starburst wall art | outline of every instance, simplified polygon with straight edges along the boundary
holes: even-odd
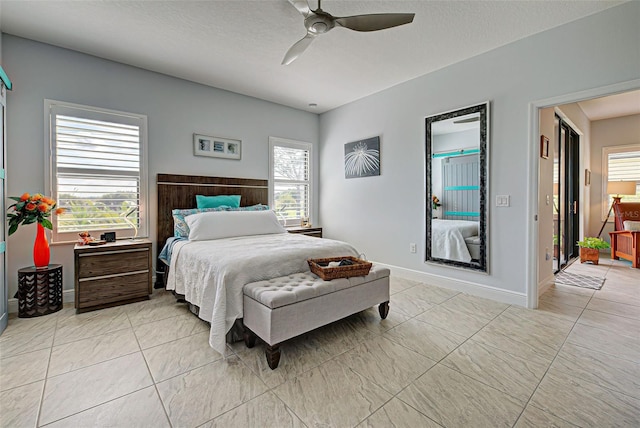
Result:
[[[373,176],[380,176],[380,137],[374,137],[367,139],[345,144],[345,178],[351,178]]]

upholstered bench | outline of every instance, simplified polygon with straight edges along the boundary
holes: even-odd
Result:
[[[379,304],[379,312],[382,319],[386,318],[389,308],[389,269],[374,265],[367,276],[335,279],[327,282],[310,272],[298,273],[268,280],[251,283],[244,286],[244,313],[243,320],[245,328],[244,339],[247,346],[251,348],[255,345],[256,335],[267,343],[266,356],[269,367],[274,370],[278,365],[280,357],[279,344],[286,340]]]

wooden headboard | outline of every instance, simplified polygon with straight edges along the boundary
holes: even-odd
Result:
[[[196,208],[196,195],[214,196],[219,195],[241,195],[241,206],[248,206],[258,204],[268,204],[268,180],[236,178],[216,177],[164,174],[157,174],[158,205],[157,216],[157,253],[161,251],[167,238],[173,236],[173,226],[172,209]]]

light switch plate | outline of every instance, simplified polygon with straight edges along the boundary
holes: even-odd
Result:
[[[497,195],[496,198],[496,207],[509,207],[510,205],[510,195]]]

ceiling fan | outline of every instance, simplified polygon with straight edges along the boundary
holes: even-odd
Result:
[[[316,10],[311,10],[307,0],[288,0],[304,17],[304,24],[307,30],[306,36],[294,44],[287,52],[282,62],[283,65],[289,65],[303,53],[309,46],[316,36],[326,33],[336,26],[362,32],[376,31],[411,23],[416,15],[412,13],[395,13],[373,14],[358,15],[345,17],[335,17],[321,9],[321,0],[318,0],[318,6]]]

